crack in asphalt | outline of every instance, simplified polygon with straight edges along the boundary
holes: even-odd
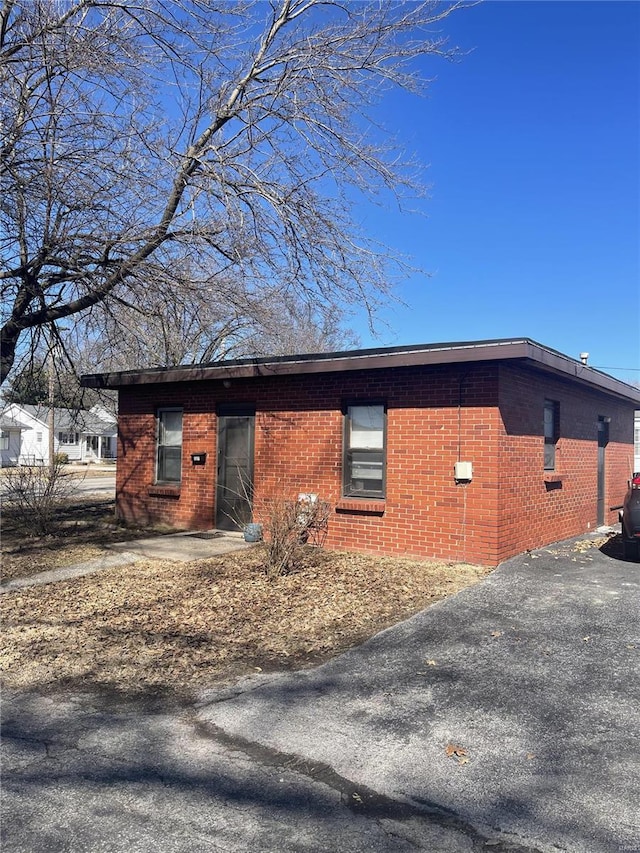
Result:
[[[393,799],[364,785],[358,784],[339,774],[329,765],[323,762],[310,760],[297,754],[283,752],[237,735],[233,735],[212,723],[203,721],[191,712],[191,722],[197,735],[206,740],[212,740],[231,750],[239,751],[264,766],[280,768],[298,773],[339,793],[342,804],[355,814],[376,821],[387,834],[392,834],[383,825],[384,821],[404,822],[417,819],[434,823],[443,829],[457,832],[467,837],[471,843],[474,853],[489,851],[493,853],[543,853],[539,849],[513,841],[491,837],[482,833],[451,810],[431,801],[423,800],[412,802]]]

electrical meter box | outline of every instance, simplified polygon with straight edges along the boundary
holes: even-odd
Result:
[[[472,481],[472,463],[465,461],[457,461],[454,466],[454,477],[456,481]]]

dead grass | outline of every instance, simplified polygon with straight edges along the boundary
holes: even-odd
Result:
[[[165,561],[145,561],[76,579],[4,594],[0,598],[3,633],[0,667],[6,685],[22,688],[97,686],[131,692],[159,689],[185,692],[261,670],[310,666],[327,659],[442,598],[478,581],[491,570],[476,566],[372,556],[307,548],[295,572],[269,580],[265,574],[261,547],[188,564]],[[51,567],[49,556],[60,566],[75,561],[82,544],[70,539],[67,547],[49,542],[37,558],[32,544],[31,559],[40,571]],[[27,555],[14,552],[9,558],[14,573]],[[94,539],[80,559],[101,547]]]
[[[110,543],[129,540],[148,535],[149,531],[121,526],[114,521],[114,500],[97,499],[91,500],[67,501],[65,506],[60,508],[57,515],[56,532],[50,536],[32,537],[19,529],[11,515],[10,507],[3,512],[2,525],[2,557],[1,578],[3,582],[20,577],[28,577],[48,570],[70,565],[104,555]]]

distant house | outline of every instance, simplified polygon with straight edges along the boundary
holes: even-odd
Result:
[[[246,520],[260,521],[266,499],[274,495],[316,495],[332,506],[325,541],[329,547],[496,564],[514,554],[616,522],[634,457],[634,410],[640,407],[640,390],[530,339],[437,344],[245,360],[84,376],[85,386],[119,389],[117,513],[128,522],[162,522],[184,529],[231,528]]]
[[[90,410],[74,410],[54,408],[54,453],[65,453],[70,462],[84,463],[97,462],[114,459],[116,454],[117,421],[112,415],[100,407],[94,407]],[[2,466],[18,465],[49,464],[49,408],[44,406],[13,404],[6,405],[2,413]]]
[[[1,467],[11,467],[17,465],[20,456],[21,448],[21,436],[24,431],[28,431],[29,427],[2,412],[0,415],[0,459]]]

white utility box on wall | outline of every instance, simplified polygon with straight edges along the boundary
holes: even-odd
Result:
[[[456,481],[472,481],[472,463],[467,461],[457,461],[454,466],[454,477]]]

